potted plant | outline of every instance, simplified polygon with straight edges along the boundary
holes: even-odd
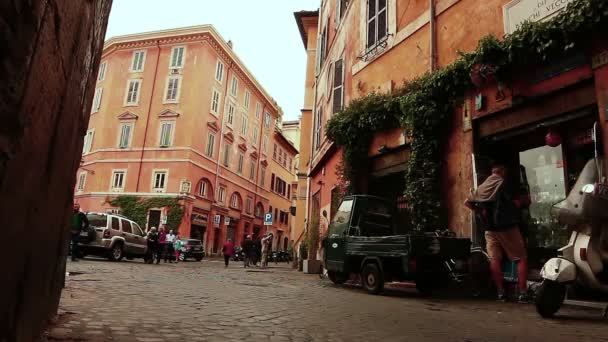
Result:
[[[319,217],[314,217],[311,221],[309,227],[307,237],[307,243],[308,249],[307,258],[303,262],[303,272],[310,274],[319,274],[321,270],[321,263],[316,257],[317,252],[318,248],[319,238]]]

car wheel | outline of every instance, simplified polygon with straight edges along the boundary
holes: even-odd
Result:
[[[180,253],[179,256],[179,261],[184,261],[186,260],[186,256],[182,253]]]
[[[566,291],[567,290],[565,285],[554,281],[544,280],[536,292],[536,297],[535,301],[537,312],[544,318],[551,318],[559,310],[565,299]]]
[[[114,244],[110,252],[110,256],[109,257],[111,261],[120,261],[123,257],[124,256],[123,247],[122,243],[117,242],[117,243]]]
[[[348,278],[348,274],[342,272],[328,271],[328,276],[329,278],[334,284],[339,285],[345,283]]]
[[[384,279],[382,273],[379,269],[377,265],[372,263],[369,263],[364,266],[361,276],[362,278],[363,287],[371,294],[378,294],[383,291],[384,283]]]
[[[203,257],[204,256],[197,256],[196,255],[195,260],[199,262],[202,261]]]

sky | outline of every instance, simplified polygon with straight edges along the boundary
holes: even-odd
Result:
[[[284,111],[283,120],[297,120],[303,106],[304,96],[306,53],[294,18],[293,13],[302,10],[315,10],[320,4],[320,0],[114,0],[107,28],[106,39],[116,36],[151,31],[197,25],[212,24],[225,40],[232,40],[235,52],[265,89],[278,103]]]

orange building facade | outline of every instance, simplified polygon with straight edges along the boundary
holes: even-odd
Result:
[[[545,20],[563,10],[570,1],[553,2],[545,7],[538,0],[439,0],[419,1],[397,0],[323,0],[317,15],[318,26],[306,26],[297,20],[306,48],[314,41],[316,54],[309,54],[308,65],[315,63],[314,76],[305,88],[306,100],[312,100],[308,151],[301,145],[301,164],[306,170],[308,179],[306,218],[319,217],[323,231],[327,226],[322,214],[334,212],[340,199],[338,170],[341,160],[340,150],[325,137],[325,126],[328,119],[354,99],[373,92],[390,92],[403,83],[427,72],[443,68],[456,60],[460,51],[473,51],[482,37],[493,35],[500,38],[514,31],[524,19]],[[602,127],[606,127],[608,51],[599,43],[592,51],[576,51],[572,57],[547,62],[547,66],[537,66],[532,70],[518,70],[511,85],[488,84],[469,90],[453,116],[453,122],[446,122],[450,127],[443,165],[443,199],[448,227],[461,236],[470,236],[477,242],[470,212],[461,206],[465,199],[488,171],[486,161],[493,158],[505,161],[513,170],[522,169],[519,184],[531,188],[533,223],[551,220],[533,209],[564,197],[581,166],[580,156],[590,157],[589,133],[595,121]],[[368,151],[371,167],[364,187],[368,193],[383,196],[403,204],[404,172],[409,154],[409,148],[401,129],[376,134]],[[538,241],[529,240],[529,246],[560,245],[538,227],[531,230]],[[548,146],[543,139],[548,132],[557,133],[564,141],[557,147]],[[306,152],[310,154],[308,162],[302,159]],[[302,137],[308,136],[303,124]],[[602,134],[606,146],[606,128]]]
[[[226,42],[211,25],[192,27],[115,37],[105,42],[81,165],[77,175],[75,199],[85,211],[121,211],[109,202],[118,195],[133,195],[141,198],[164,197],[176,198],[185,212],[179,226],[173,228],[182,236],[202,239],[209,255],[219,252],[224,241],[229,238],[238,245],[246,234],[259,235],[266,233],[263,218],[271,206],[285,210],[291,205],[287,198],[274,198],[270,178],[276,165],[273,160],[273,146],[283,143],[284,139],[276,127],[282,115],[281,109],[270,95],[266,92],[233,51],[231,42]],[[168,207],[150,208],[147,214],[146,227],[158,227],[166,223]],[[297,151],[288,148],[285,158],[293,159]],[[274,224],[268,229],[283,230],[288,228]]]

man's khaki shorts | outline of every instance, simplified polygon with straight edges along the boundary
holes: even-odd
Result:
[[[518,227],[516,226],[504,231],[486,231],[485,235],[487,252],[490,259],[502,259],[503,255],[503,251],[511,261],[515,261],[527,258],[527,253],[522,235]]]

